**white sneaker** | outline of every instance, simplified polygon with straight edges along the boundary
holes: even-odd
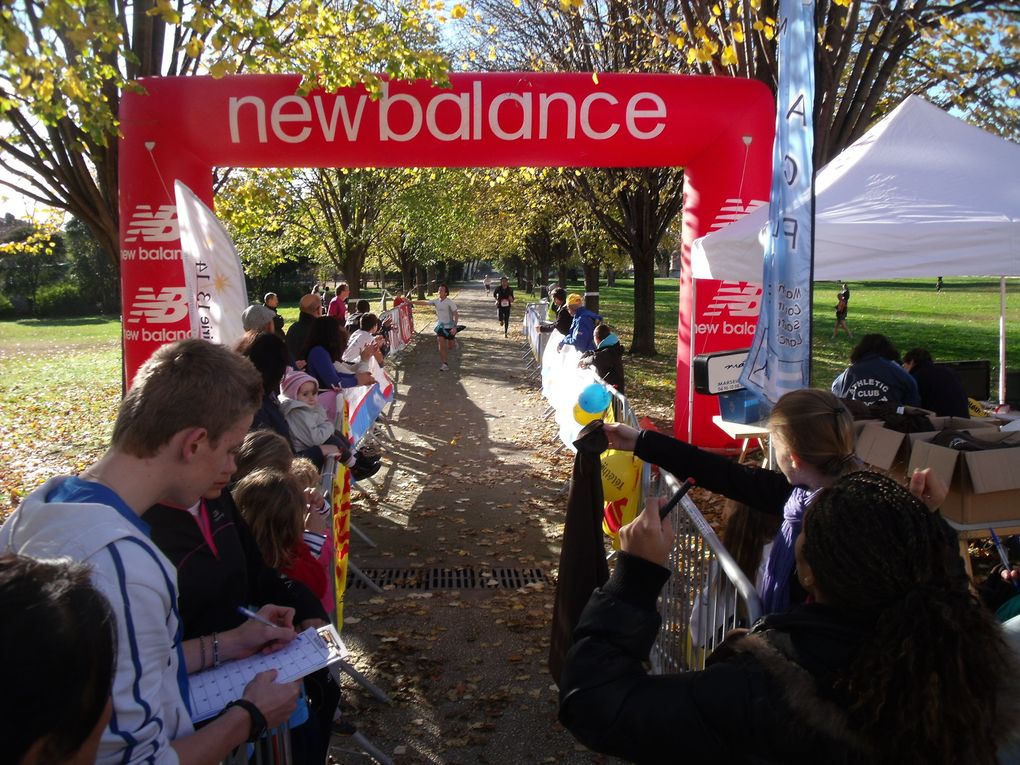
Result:
[[[440,367],[440,371],[448,371],[449,369],[448,365],[446,363],[442,363]]]

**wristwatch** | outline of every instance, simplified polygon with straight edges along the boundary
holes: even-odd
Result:
[[[251,726],[249,735],[246,741],[253,743],[263,736],[267,729],[267,722],[264,716],[255,704],[243,698],[230,701],[224,708],[224,712],[231,707],[236,706],[242,708],[249,714],[251,721]]]

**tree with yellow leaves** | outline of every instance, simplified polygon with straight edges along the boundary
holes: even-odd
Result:
[[[304,75],[302,89],[343,87],[365,82],[372,91],[380,89],[380,73],[399,78],[445,79],[447,62],[435,49],[435,31],[428,3],[403,5],[397,0],[260,0],[147,0],[141,4],[120,0],[8,0],[0,6],[0,151],[1,183],[41,203],[71,213],[87,225],[113,262],[118,260],[118,210],[117,117],[121,93],[143,76],[209,74],[216,76],[239,72],[297,72]]]

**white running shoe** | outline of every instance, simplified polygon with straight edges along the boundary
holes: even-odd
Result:
[[[442,363],[440,367],[440,371],[448,371],[449,369],[448,365],[446,363]]]

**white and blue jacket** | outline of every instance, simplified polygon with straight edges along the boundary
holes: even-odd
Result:
[[[102,765],[146,763],[157,765],[176,765],[178,758],[169,741],[194,732],[183,694],[188,691],[181,644],[175,567],[148,539],[148,526],[125,506],[119,508],[105,504],[47,501],[69,478],[53,478],[31,494],[0,528],[0,550],[40,558],[66,557],[92,566],[92,582],[110,602],[117,622],[117,660],[112,692],[113,715],[101,741],[96,761]]]

